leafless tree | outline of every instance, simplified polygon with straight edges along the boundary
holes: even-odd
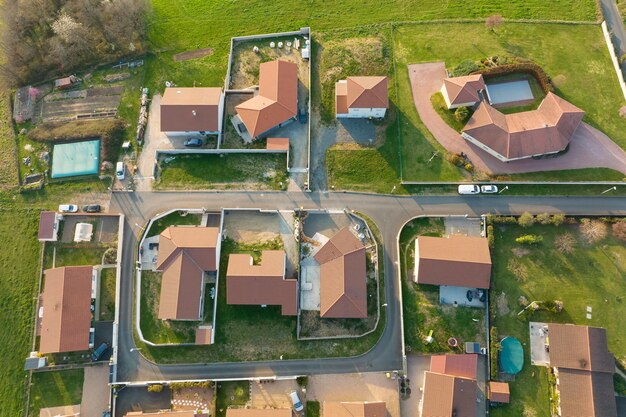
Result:
[[[492,15],[491,15],[487,18],[485,23],[487,28],[491,30],[495,33],[497,28],[501,25],[502,25],[504,19],[503,19],[502,15],[496,14]]]
[[[622,220],[622,221],[614,223],[612,226],[612,232],[614,237],[623,241],[626,241],[626,220]]]
[[[565,233],[555,237],[554,242],[555,247],[557,251],[563,254],[570,254],[574,252],[577,242],[575,236],[571,233]]]
[[[608,229],[607,224],[600,220],[581,219],[580,230],[584,238],[588,243],[592,244],[597,242],[605,238],[608,233]]]

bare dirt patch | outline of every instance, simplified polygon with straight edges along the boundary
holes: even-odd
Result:
[[[498,316],[502,316],[507,315],[510,311],[508,304],[507,295],[503,292],[502,292],[496,296],[496,305]]]
[[[201,48],[203,49],[198,49],[184,52],[173,55],[173,60],[177,62],[190,60],[204,57],[212,55],[214,51],[213,48]]]
[[[562,86],[566,83],[567,79],[565,75],[559,74],[552,79],[552,84],[557,88]]]
[[[522,258],[524,256],[529,254],[530,252],[530,250],[526,248],[518,247],[516,247],[512,249],[513,254],[518,258]]]
[[[507,269],[515,276],[518,281],[523,282],[527,281],[528,275],[528,268],[517,259],[515,258],[510,258],[507,264]]]

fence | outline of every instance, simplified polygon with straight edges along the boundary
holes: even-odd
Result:
[[[615,48],[611,39],[610,33],[607,27],[606,21],[603,21],[601,25],[606,43],[608,48],[612,63],[617,75],[619,84],[623,94],[623,95],[626,100],[626,86],[623,75],[618,58],[615,52]]]

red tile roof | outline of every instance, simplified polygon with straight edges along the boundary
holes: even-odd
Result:
[[[208,345],[212,344],[212,325],[206,325],[204,326],[200,326],[196,328],[195,339],[195,345]]]
[[[480,237],[452,236],[447,238],[420,236],[416,239],[416,283],[421,284],[444,285],[474,288],[490,288],[491,260],[487,239]]]
[[[45,285],[43,293],[43,314],[41,328],[41,334],[39,351],[43,353],[53,353],[89,350],[89,336],[92,316],[91,309],[92,266],[68,266],[45,270]]]
[[[249,133],[254,138],[297,115],[298,75],[298,64],[279,60],[264,63],[260,65],[259,86],[259,94],[237,106],[236,111]]]
[[[489,384],[490,401],[494,402],[503,403],[510,403],[510,397],[509,384],[506,382],[502,382],[490,381]]]
[[[219,229],[214,227],[196,227],[170,226],[161,233],[159,241],[159,247],[157,259],[157,270],[163,271],[158,318],[162,319],[179,320],[199,320],[202,289],[204,272],[216,271],[216,249],[219,237]]]
[[[367,318],[366,258],[365,247],[352,233],[349,228],[343,228],[326,243],[316,254],[315,258],[320,265],[320,316],[324,318]]]
[[[160,103],[160,113],[161,131],[166,132],[191,131],[199,131],[214,132],[219,130],[219,121],[222,116],[219,112],[219,107],[222,97],[222,89],[213,87],[205,88],[195,87],[191,88],[175,87],[166,88]]]
[[[271,408],[265,409],[257,409],[235,408],[228,408],[226,411],[226,417],[292,417],[292,411],[290,408],[272,409]]]
[[[606,330],[602,328],[569,324],[548,323],[548,332],[550,355],[550,366],[561,368],[612,373],[615,371],[615,362],[613,356],[608,350],[606,334]]]
[[[425,376],[422,403],[422,410],[421,417],[477,417],[477,408],[476,404],[477,396],[477,384],[476,380],[469,379],[440,374],[426,371]]]
[[[475,354],[450,354],[446,355],[435,355],[431,356],[430,371],[436,373],[444,374],[472,379],[476,379],[477,371],[477,362],[478,356]]]
[[[388,78],[384,76],[357,76],[355,77],[349,77],[345,80],[341,80],[335,84],[336,110],[337,114],[346,114],[352,108],[389,108],[388,95]]]
[[[297,280],[291,279],[285,279],[285,252],[281,250],[268,250],[262,252],[262,258],[260,264],[254,265],[251,255],[245,254],[231,254],[229,257],[227,273],[227,293],[227,304],[244,305],[280,305],[282,315],[297,315]]]
[[[474,103],[480,100],[478,91],[486,88],[486,86],[482,74],[464,76],[447,78],[444,79],[444,84],[448,99],[451,105],[456,105],[468,103]]]
[[[584,112],[575,106],[550,92],[546,96],[537,110],[510,114],[505,115],[483,101],[464,127],[462,132],[508,159],[523,158],[561,151],[566,148],[573,134],[584,116]]]
[[[40,219],[38,233],[38,240],[54,240],[57,233],[56,222],[57,224],[57,213],[52,211],[42,211],[40,214]]]
[[[269,138],[267,139],[266,148],[268,150],[289,150],[289,138]]]
[[[386,403],[381,401],[373,402],[342,402],[324,401],[322,413],[323,416],[341,417],[387,417]]]
[[[566,417],[576,417],[580,416],[589,417],[616,417],[617,413],[613,377],[612,373],[580,371],[576,370],[559,368],[558,375],[559,400],[561,411],[561,416]]]

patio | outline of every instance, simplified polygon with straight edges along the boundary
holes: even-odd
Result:
[[[530,338],[530,356],[532,365],[541,366],[549,366],[550,360],[550,356],[546,344],[548,336],[548,331],[547,324],[539,322],[529,322]]]
[[[478,290],[474,288],[459,287],[453,286],[440,286],[439,295],[439,300],[440,304],[458,306],[483,308],[485,304],[480,299],[477,293],[479,291],[486,291],[484,290]],[[473,294],[471,301],[469,299],[467,295],[470,290]]]

